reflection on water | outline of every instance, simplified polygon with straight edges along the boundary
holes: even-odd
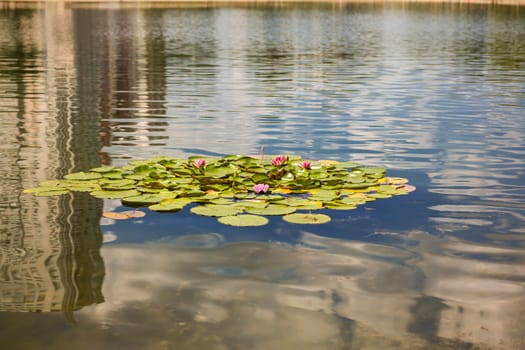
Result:
[[[1,270],[0,289],[0,311],[34,312],[67,311],[77,310],[84,306],[104,301],[101,290],[104,274],[104,266],[100,253],[102,242],[99,221],[102,208],[102,202],[86,194],[76,194],[72,196],[65,196],[55,200],[40,199],[32,200],[24,200],[3,212],[10,219],[3,223],[0,247],[0,266]],[[8,211],[18,211],[17,215]]]
[[[521,7],[427,4],[339,4],[229,5],[205,8],[117,9],[48,3],[31,9],[0,9],[0,169],[0,339],[12,349],[68,348],[200,349],[524,349],[525,160],[525,13]],[[264,229],[240,229],[216,225],[212,219],[193,216],[186,210],[170,216],[147,212],[146,218],[125,222],[99,221],[102,210],[121,210],[118,203],[93,199],[84,193],[56,198],[34,198],[20,190],[74,171],[156,155],[257,153],[263,144],[268,154],[296,153],[306,158],[350,160],[387,166],[392,174],[409,178],[419,189],[408,196],[369,204],[354,211],[332,213],[332,223],[304,230],[273,217]],[[17,311],[67,311],[67,318],[59,313],[22,313]]]
[[[523,270],[516,262],[523,264],[524,249],[496,249],[490,246],[440,239],[422,232],[415,231],[405,233],[405,246],[395,246],[330,239],[302,232],[302,246],[265,243],[216,244],[221,239],[216,234],[182,237],[171,243],[109,246],[102,250],[108,276],[102,289],[107,301],[94,308],[85,308],[75,314],[79,326],[62,329],[54,341],[59,344],[70,338],[68,345],[78,349],[93,348],[101,349],[124,346],[136,349],[175,348],[180,349],[233,349],[240,348],[267,349],[281,348],[292,349],[521,349],[525,344],[523,318],[525,307]],[[17,328],[34,322],[29,318],[19,316],[12,336],[5,334],[8,343],[16,345],[24,342],[15,338]],[[489,261],[471,258],[470,254],[497,256],[504,261]],[[32,343],[37,347],[46,336],[36,332]],[[0,314],[0,324],[3,329],[12,317]],[[197,239],[205,248],[189,248]],[[48,328],[58,327],[56,318],[47,317],[53,325]]]

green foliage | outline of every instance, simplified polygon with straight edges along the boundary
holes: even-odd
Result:
[[[258,159],[239,155],[229,155],[219,158],[192,156],[187,159],[164,157],[133,161],[122,167],[107,166],[67,175],[61,180],[44,181],[37,187],[23,191],[39,196],[52,196],[65,194],[71,191],[89,192],[93,197],[120,199],[125,206],[147,206],[150,210],[164,212],[175,212],[192,203],[191,212],[198,215],[215,216],[223,224],[237,226],[257,226],[266,224],[269,220],[263,216],[276,215],[291,223],[314,224],[329,222],[331,218],[324,214],[313,214],[309,212],[317,209],[350,210],[369,201],[400,195],[413,191],[415,187],[408,185],[406,179],[396,177],[386,178],[386,169],[382,167],[363,167],[354,162],[318,161],[305,161],[297,156]]]

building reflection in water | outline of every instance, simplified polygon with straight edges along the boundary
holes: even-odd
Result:
[[[77,79],[75,46],[72,36],[74,24],[70,12],[58,6],[54,11],[21,11],[10,17],[4,17],[0,23],[12,36],[1,45],[14,60],[2,60],[2,90],[11,91],[0,99],[0,106],[3,116],[0,126],[0,138],[4,141],[0,151],[0,166],[3,175],[0,180],[0,311],[72,311],[103,300],[101,289],[104,276],[104,265],[100,253],[102,238],[99,223],[103,202],[83,193],[51,198],[40,198],[20,193],[24,188],[33,187],[40,181],[58,178],[70,172],[98,166],[100,146],[98,131],[100,117],[78,108],[89,94],[82,95],[82,82]]]

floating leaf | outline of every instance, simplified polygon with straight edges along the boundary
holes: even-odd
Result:
[[[188,204],[192,201],[186,198],[174,198],[172,199],[165,199],[159,202],[158,204],[150,205],[149,208],[150,209],[154,211],[167,212],[174,211],[178,211]]]
[[[236,205],[243,208],[263,208],[268,206],[269,205],[267,201],[254,199],[255,200],[245,200],[237,202]]]
[[[115,180],[111,180],[107,179],[108,180],[105,180],[100,183],[100,187],[104,190],[127,190],[134,189],[136,185],[136,182],[132,180],[128,179]]]
[[[117,212],[103,212],[103,216],[110,219],[120,220],[124,220],[129,219],[129,216],[126,216],[128,215]]]
[[[386,177],[382,179],[381,178],[380,182],[383,183],[395,185],[400,185],[405,184],[409,181],[405,178],[397,177]]]
[[[336,210],[352,210],[357,208],[356,205],[350,204],[345,203],[340,201],[332,201],[334,202],[329,202],[325,204],[325,208],[327,209]]]
[[[283,204],[285,204],[289,206],[294,207],[299,210],[299,209],[304,210],[313,210],[322,209],[323,207],[323,202],[321,201],[314,201],[303,198],[288,198],[283,201]]]
[[[399,188],[407,192],[412,192],[416,190],[416,187],[411,185],[405,185],[402,187]]]
[[[277,205],[271,204],[266,207],[261,208],[249,207],[246,208],[245,211],[250,214],[263,215],[267,215],[272,216],[277,215],[279,216],[294,213],[296,210],[296,208],[286,206],[282,205]]]
[[[217,217],[228,216],[235,215],[243,211],[239,207],[232,205],[215,205],[211,204],[211,205],[198,206],[191,208],[191,212],[198,215]]]
[[[103,212],[103,216],[107,218],[119,220],[124,220],[132,218],[140,218],[145,216],[146,215],[144,212],[136,210],[127,210],[129,211],[117,212]]]
[[[140,218],[145,216],[146,214],[145,212],[138,210],[128,210],[126,211],[122,211],[121,214],[124,214],[130,217],[131,218]]]
[[[69,174],[64,177],[64,178],[70,180],[88,180],[99,179],[103,177],[100,173],[92,172],[78,172],[76,173]]]
[[[252,226],[261,226],[266,225],[269,221],[268,219],[262,216],[247,214],[240,215],[218,217],[218,221],[223,224],[231,226],[247,227]]]
[[[166,199],[162,196],[157,195],[159,194],[143,194],[141,195],[133,196],[122,198],[122,202],[124,205],[135,206],[139,206],[155,204],[160,202],[164,199]]]
[[[308,214],[300,213],[296,213],[283,216],[283,219],[288,222],[298,224],[322,224],[330,222],[331,218],[327,215],[323,214],[318,214],[306,213]]]
[[[102,166],[104,167],[99,167],[91,169],[90,171],[93,172],[105,173],[115,170],[113,169],[117,169],[113,166]]]
[[[36,196],[40,196],[44,197],[51,196],[56,196],[68,193],[70,192],[69,190],[61,188],[52,188],[38,187],[36,188],[35,188],[24,190],[25,193],[32,193]]]
[[[109,191],[103,190],[97,190],[90,193],[93,196],[97,198],[104,199],[121,199],[140,195],[140,192],[134,190],[112,191],[114,190]]]

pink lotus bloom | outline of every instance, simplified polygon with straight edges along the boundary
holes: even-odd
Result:
[[[253,190],[256,194],[262,193],[266,193],[269,189],[269,185],[268,184],[260,183],[262,184],[258,184],[254,185]]]
[[[276,157],[272,159],[272,164],[275,166],[282,166],[287,161],[287,157],[280,155],[281,156],[276,156]]]
[[[195,159],[194,166],[199,169],[204,167],[206,165],[206,161],[203,159],[197,159],[196,161]]]
[[[300,163],[299,166],[304,169],[311,169],[311,167],[312,163],[308,161],[304,161]]]

